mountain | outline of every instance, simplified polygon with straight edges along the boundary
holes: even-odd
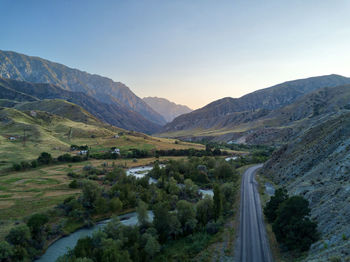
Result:
[[[170,122],[175,118],[180,115],[188,113],[192,111],[194,111],[188,107],[184,105],[180,105],[163,98],[153,97],[146,97],[142,99],[152,108],[157,112],[162,115],[164,119],[168,122]]]
[[[0,99],[6,99],[18,101],[36,101],[44,99],[63,99],[78,105],[82,107],[94,116],[105,122],[125,129],[138,131],[148,133],[152,133],[159,130],[160,126],[146,119],[138,113],[116,103],[112,104],[103,103],[84,93],[80,92],[73,92],[65,90],[52,84],[39,84],[8,79],[0,78]]]
[[[303,96],[318,89],[326,87],[332,87],[350,84],[350,78],[337,75],[329,75],[291,81],[280,84],[248,94],[240,98],[224,98],[213,102],[202,108],[187,114],[181,115],[163,127],[161,136],[178,137],[200,137],[211,136],[213,137],[232,133],[223,139],[228,140],[238,133],[245,132],[253,128],[249,125],[253,121],[257,121],[270,113],[293,103]],[[245,124],[242,128],[237,128],[238,124]]]
[[[159,125],[164,125],[165,121],[163,117],[146,104],[143,100],[134,94],[127,86],[122,83],[114,81],[108,78],[93,74],[91,74],[37,57],[28,56],[14,52],[0,50],[0,77],[36,83],[47,83],[55,85],[65,90],[77,92],[82,92],[90,96],[95,98],[101,102],[113,105],[118,104],[124,106],[129,110],[135,111],[140,114],[145,118]]]
[[[350,210],[349,206],[350,194],[350,110],[342,109],[319,124],[314,126],[276,151],[268,162],[264,165],[262,173],[280,186],[286,187],[291,195],[302,195],[310,202],[311,212],[311,218],[317,220],[318,224],[318,229],[321,234],[321,239],[311,247],[308,256],[302,261],[331,261],[330,257],[338,257],[342,259],[338,261],[346,261],[345,257],[349,257],[350,243],[347,239],[350,235]]]

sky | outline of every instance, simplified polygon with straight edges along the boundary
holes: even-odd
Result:
[[[138,96],[159,96],[195,109],[224,97],[239,97],[250,92],[289,80],[335,73],[350,77],[350,0],[251,0],[247,1],[229,0],[76,0],[0,0],[0,49],[14,51],[33,56],[37,56],[91,73],[99,74],[124,83]]]

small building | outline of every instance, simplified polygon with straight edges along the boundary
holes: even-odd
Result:
[[[88,152],[88,150],[82,150],[77,153],[80,155],[86,155]]]
[[[117,134],[112,137],[114,138],[119,138],[119,134],[118,136]]]
[[[15,141],[16,139],[17,138],[12,136],[10,137],[9,138],[10,141]]]
[[[120,149],[116,148],[114,149],[112,149],[111,153],[114,154],[120,154]]]

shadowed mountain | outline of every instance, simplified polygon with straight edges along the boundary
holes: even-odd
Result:
[[[93,97],[101,102],[113,105],[118,104],[123,106],[128,109],[136,112],[140,114],[145,118],[159,125],[165,124],[164,118],[150,107],[140,98],[133,93],[127,86],[122,83],[114,81],[108,78],[93,74],[91,74],[56,63],[37,57],[33,57],[9,51],[0,51],[0,77],[8,78],[36,83],[47,83],[55,85],[69,91],[83,92]]]
[[[146,119],[141,115],[134,111],[128,109],[118,103],[110,104],[102,103],[94,98],[81,92],[73,92],[65,90],[57,86],[50,84],[38,84],[26,82],[0,78],[0,99],[9,99],[19,101],[35,101],[45,99],[63,99],[78,105],[82,107],[94,116],[103,121],[112,125],[126,129],[149,133],[159,130],[160,126]]]
[[[163,98],[153,97],[146,97],[142,99],[151,107],[157,112],[162,115],[167,122],[170,122],[175,118],[180,115],[188,113],[192,111],[194,111],[188,107],[184,105],[180,105]]]
[[[337,75],[328,75],[326,76],[315,77],[287,82],[268,88],[257,91],[236,99],[232,98],[224,98],[211,103],[202,108],[176,118],[170,123],[163,127],[163,132],[162,136],[179,137],[194,137],[210,135],[215,136],[230,132],[242,132],[259,127],[261,128],[265,126],[257,121],[261,119],[269,117],[276,111],[295,102],[301,97],[318,89],[326,87],[333,87],[343,85],[350,84],[350,79]],[[238,127],[243,124],[245,124],[243,128]],[[255,122],[254,126],[249,125],[253,122]]]

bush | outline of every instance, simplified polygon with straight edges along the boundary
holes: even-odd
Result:
[[[287,190],[283,188],[282,188],[275,190],[275,195],[271,197],[270,201],[267,203],[263,210],[264,213],[269,223],[273,223],[275,220],[277,216],[277,211],[279,207],[288,197]]]
[[[46,152],[42,152],[40,156],[38,158],[38,163],[43,164],[50,164],[52,161],[53,160],[51,154],[50,154]]]
[[[278,209],[276,219],[273,224],[273,230],[276,235],[277,241],[285,245],[289,250],[293,250],[306,251],[310,248],[311,244],[317,241],[319,236],[317,230],[317,224],[309,219],[310,213],[309,204],[307,200],[300,196],[294,196],[289,198],[282,203]]]
[[[75,189],[79,187],[77,180],[74,179],[69,185],[70,188]]]
[[[14,162],[12,166],[13,170],[18,171],[20,171],[22,167],[21,166],[20,164],[15,163]]]
[[[32,168],[36,168],[38,165],[38,164],[37,160],[33,160],[32,162],[31,160],[31,166]]]

